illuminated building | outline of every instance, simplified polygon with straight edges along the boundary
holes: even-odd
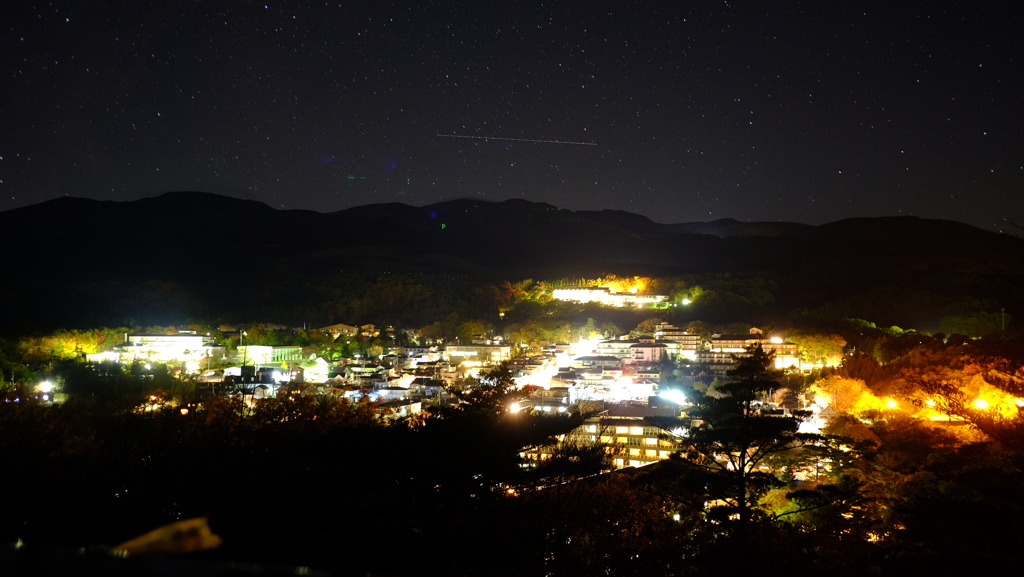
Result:
[[[217,345],[210,336],[196,334],[196,331],[181,331],[173,335],[126,335],[125,342],[114,346],[112,350],[104,352],[87,355],[87,359],[94,362],[109,361],[131,362],[137,360],[164,362],[189,362],[197,364],[205,359],[215,357],[224,357],[226,347]]]
[[[624,307],[642,307],[664,302],[669,298],[665,295],[651,295],[631,293],[621,293],[613,292],[607,287],[565,287],[552,290],[552,297],[557,300],[585,303],[596,302],[607,306]]]
[[[445,348],[444,354],[447,360],[452,363],[478,367],[496,364],[511,359],[511,346],[503,345],[493,345],[476,344],[472,345],[450,345]]]
[[[639,467],[667,459],[676,449],[676,442],[660,437],[666,434],[664,430],[645,423],[643,416],[678,416],[678,410],[670,408],[656,408],[648,406],[632,404],[612,404],[601,414],[586,420],[582,425],[567,435],[569,440],[587,444],[601,444],[610,456],[613,468]],[[553,447],[542,447],[522,454],[528,460],[545,460],[551,457]]]
[[[640,338],[639,342],[630,346],[630,359],[632,363],[655,363],[665,358],[667,347],[665,344],[655,342],[655,338]]]
[[[747,348],[760,344],[765,351],[775,355],[775,368],[782,369],[796,367],[800,365],[798,347],[795,343],[787,342],[778,337],[765,338],[758,329],[751,329],[751,333],[747,335],[715,335],[707,342],[703,351],[697,351],[695,360],[699,363],[717,365],[733,365],[731,354],[742,356],[747,354]]]
[[[250,365],[265,365],[286,366],[291,363],[297,363],[307,360],[302,353],[302,347],[294,346],[245,345],[237,347],[235,355],[236,359]]]
[[[349,338],[354,337],[359,333],[360,328],[358,327],[345,324],[336,324],[318,329],[320,332],[329,334],[336,339],[341,336],[344,336]]]
[[[676,350],[675,354],[686,358],[690,360],[695,360],[696,356],[696,351],[702,348],[702,337],[697,334],[692,334],[685,330],[674,326],[668,323],[660,323],[655,329],[655,336],[658,342],[662,342],[671,348],[674,346],[668,343],[673,343]]]

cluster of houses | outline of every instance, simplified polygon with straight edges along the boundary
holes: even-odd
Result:
[[[724,375],[751,345],[758,344],[774,354],[777,368],[799,368],[800,360],[796,345],[753,329],[747,335],[714,335],[707,339],[664,322],[657,326],[652,336],[566,343],[541,343],[529,354],[514,356],[511,344],[482,337],[467,343],[432,346],[395,346],[376,359],[354,358],[332,363],[297,346],[241,345],[230,351],[209,336],[186,330],[174,335],[127,335],[124,342],[103,353],[88,356],[90,361],[138,361],[173,363],[203,379],[237,385],[227,390],[256,398],[275,395],[278,388],[300,380],[317,387],[322,392],[355,399],[366,398],[375,402],[384,416],[395,418],[418,414],[425,404],[459,402],[445,392],[447,386],[495,365],[508,362],[518,386],[531,392],[514,410],[565,411],[585,403],[596,414],[575,433],[580,440],[608,445],[616,466],[636,466],[667,458],[672,443],[660,439],[642,419],[649,416],[680,416],[681,401],[662,398],[665,380],[699,381]],[[379,335],[379,330],[373,325],[356,326],[340,324],[319,329],[335,338]],[[211,358],[235,364],[219,371],[209,369]],[[545,459],[547,454],[542,450],[531,453],[528,458]]]

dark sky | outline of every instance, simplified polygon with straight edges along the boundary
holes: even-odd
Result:
[[[787,220],[816,224],[853,216],[913,215],[960,220],[994,231],[1003,218],[1024,218],[1024,21],[1016,2],[646,1],[522,2],[262,2],[9,2],[0,12],[3,81],[0,93],[0,211],[65,195],[126,201],[173,190],[200,190],[265,201],[272,206],[332,211],[363,204],[395,201],[418,205],[459,197],[524,198],[572,209],[616,208],[641,213],[661,222],[707,221],[730,216],[742,220]],[[488,137],[492,140],[442,137],[438,134]]]

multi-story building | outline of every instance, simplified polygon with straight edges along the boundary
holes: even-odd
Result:
[[[630,346],[630,361],[634,364],[642,364],[655,363],[660,361],[666,357],[667,346],[662,343],[657,343],[654,338],[639,338],[639,342]]]
[[[615,357],[621,359],[628,359],[632,356],[630,348],[633,344],[639,343],[639,339],[612,339],[598,342],[595,348],[596,356],[606,356]]]
[[[198,363],[206,359],[225,356],[225,346],[217,345],[209,335],[198,335],[195,331],[181,331],[173,335],[126,335],[125,342],[114,346],[112,350],[86,356],[91,361],[112,361],[129,362],[137,360],[142,361]]]
[[[747,335],[715,335],[706,343],[703,351],[698,351],[695,361],[699,363],[724,364],[733,365],[732,353],[741,356],[747,354],[747,348],[759,343],[765,351],[775,355],[775,368],[780,369],[799,367],[799,352],[796,344],[787,342],[778,337],[767,338],[757,329],[751,329],[751,333]]]
[[[235,353],[235,359],[240,363],[250,365],[276,366],[285,367],[292,363],[297,363],[306,360],[302,352],[302,347],[296,346],[276,346],[254,345],[238,346]]]
[[[563,441],[602,445],[610,456],[613,468],[639,467],[669,458],[672,453],[676,451],[677,443],[667,437],[666,431],[650,425],[643,420],[643,416],[678,416],[678,411],[670,409],[657,409],[642,405],[628,404],[609,405],[608,410],[599,415],[586,420],[582,425],[567,435]],[[543,447],[523,454],[524,458],[532,460],[545,460],[550,458],[554,447]]]
[[[624,293],[612,292],[609,288],[601,287],[577,287],[565,287],[552,290],[552,297],[557,300],[586,303],[591,302],[597,302],[608,306],[623,307],[642,307],[663,302],[667,299],[667,295],[657,295],[639,294],[630,292]]]
[[[701,336],[697,334],[693,334],[668,323],[661,323],[656,327],[654,335],[658,341],[667,343],[675,343],[675,354],[691,360],[696,359],[696,351],[702,350],[703,340]]]

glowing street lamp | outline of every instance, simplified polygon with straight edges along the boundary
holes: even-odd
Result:
[[[975,407],[982,410],[988,408],[989,404],[986,400],[978,398],[974,403]]]
[[[888,408],[892,409],[897,407],[897,404],[895,400],[889,399],[886,404]]]

